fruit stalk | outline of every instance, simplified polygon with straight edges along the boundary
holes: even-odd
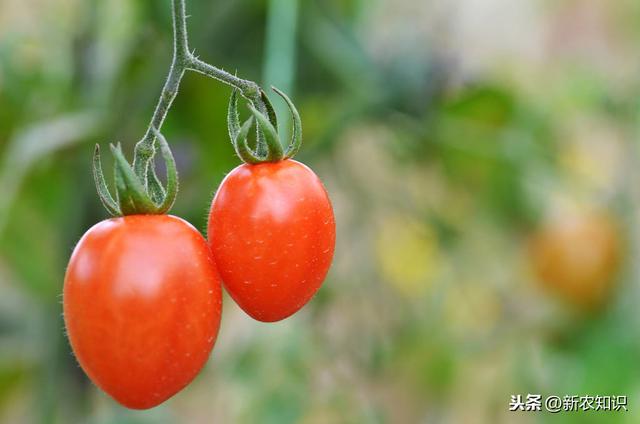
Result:
[[[184,73],[188,70],[197,72],[227,84],[239,90],[240,94],[252,103],[257,110],[266,115],[270,116],[268,107],[265,103],[265,97],[262,90],[256,82],[242,79],[206,62],[198,58],[189,50],[186,20],[186,11],[185,0],[172,0],[172,9],[174,42],[173,59],[169,73],[147,130],[142,139],[135,145],[134,168],[135,172],[143,181],[146,180],[152,191],[158,180],[153,169],[149,165],[155,153],[155,137],[154,129],[159,131],[177,94]]]

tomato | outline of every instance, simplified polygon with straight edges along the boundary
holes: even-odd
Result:
[[[74,250],[65,276],[63,299],[64,317],[69,340],[80,365],[93,382],[124,406],[136,409],[147,409],[162,403],[182,389],[196,376],[207,360],[216,339],[221,316],[221,284],[206,242],[197,230],[179,218],[163,215],[133,215],[104,221],[89,229]]]
[[[607,299],[613,285],[622,254],[622,245],[617,227],[608,215],[600,213],[582,213],[569,215],[547,223],[535,234],[530,243],[530,256],[534,272],[544,287],[552,291],[571,304],[583,309],[594,309],[602,305]]]
[[[314,172],[299,162],[287,159],[277,162],[252,165],[244,164],[234,169],[223,181],[212,203],[208,224],[208,240],[225,287],[232,297],[243,310],[256,320],[267,322],[279,321],[293,314],[309,301],[320,287],[331,265],[335,246],[335,222],[331,203],[321,182]]]

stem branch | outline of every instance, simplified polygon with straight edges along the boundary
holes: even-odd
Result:
[[[172,0],[173,32],[174,43],[173,58],[169,73],[150,123],[144,136],[135,146],[133,166],[135,173],[145,182],[149,164],[155,153],[155,136],[154,129],[159,131],[177,94],[182,78],[187,70],[195,71],[234,87],[262,113],[267,114],[267,108],[262,98],[262,91],[258,84],[252,81],[242,79],[197,58],[189,51],[186,21],[186,13],[185,0]]]
[[[258,107],[260,111],[266,114],[267,111],[261,96],[261,89],[258,84],[252,81],[242,79],[223,70],[200,60],[192,55],[190,55],[190,60],[187,69],[200,73],[234,87],[239,90],[242,95]]]

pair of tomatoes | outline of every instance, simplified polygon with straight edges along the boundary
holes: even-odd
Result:
[[[333,211],[325,189],[313,171],[298,162],[286,159],[278,162],[239,166],[226,177],[213,200],[209,216],[208,243],[192,225],[177,217],[162,215],[135,215],[106,220],[94,226],[82,238],[72,254],[64,284],[64,318],[71,345],[80,364],[92,381],[123,405],[137,409],[146,409],[162,403],[190,383],[204,365],[214,345],[218,332],[221,314],[221,282],[240,307],[255,319],[268,322],[281,320],[293,314],[309,301],[322,284],[332,260],[335,242],[335,225]]]

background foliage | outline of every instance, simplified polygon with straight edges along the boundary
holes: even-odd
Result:
[[[144,131],[169,65],[171,37],[168,0],[0,0],[0,422],[172,423],[177,422],[353,423],[638,422],[640,418],[640,322],[637,260],[640,204],[638,130],[640,7],[632,1],[453,0],[193,0],[189,2],[191,45],[201,57],[251,80],[276,85],[293,96],[305,123],[305,143],[299,157],[322,177],[334,203],[339,226],[335,264],[320,294],[298,315],[276,325],[253,322],[226,297],[220,337],[207,367],[192,385],[165,405],[147,412],[127,412],[93,388],[76,365],[63,332],[60,297],[65,266],[75,242],[94,223],[105,218],[89,174],[94,143],[121,142],[129,154]],[[604,308],[586,315],[542,288],[530,267],[528,240],[547,216],[570,216],[594,209],[606,211],[624,235],[622,265]],[[226,133],[225,113],[230,89],[190,72],[163,131],[175,150],[182,188],[174,211],[204,231],[207,202],[226,172],[238,164]],[[627,413],[509,413],[509,397],[516,393],[629,395]]]

